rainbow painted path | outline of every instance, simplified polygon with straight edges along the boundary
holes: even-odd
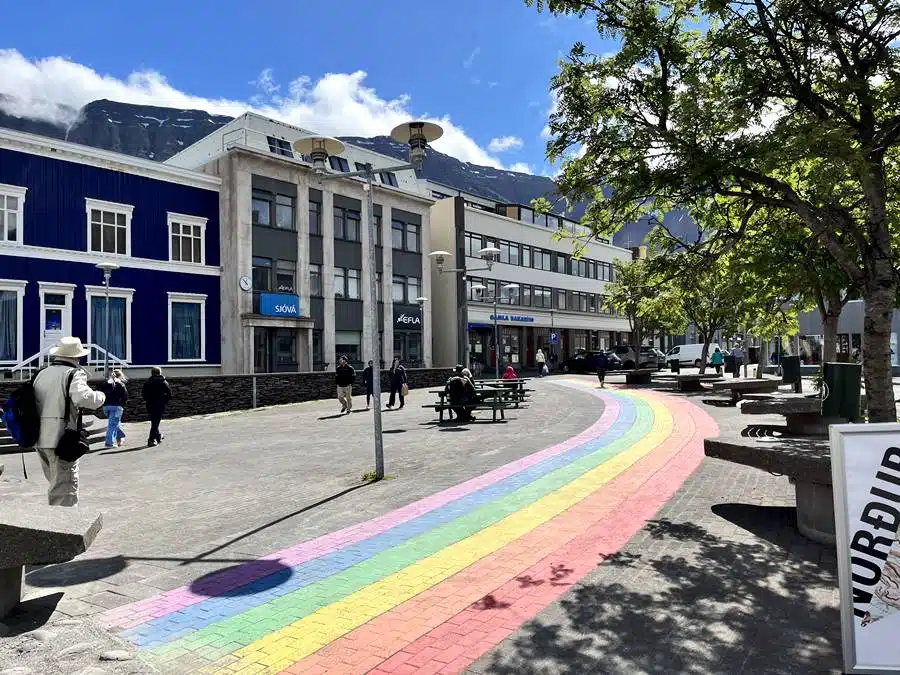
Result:
[[[460,673],[626,543],[671,496],[701,462],[703,437],[717,434],[713,419],[686,400],[644,390],[597,390],[585,380],[565,380],[557,383],[591,391],[606,404],[601,419],[577,436],[471,480],[367,522],[341,530],[204,579],[201,586],[185,587],[101,614],[100,622],[135,644],[165,673]]]

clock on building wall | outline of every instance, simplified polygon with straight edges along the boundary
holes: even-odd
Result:
[[[252,281],[250,277],[246,276],[242,276],[239,281],[240,288],[244,291],[249,292],[252,288]]]

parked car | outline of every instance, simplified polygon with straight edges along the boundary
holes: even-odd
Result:
[[[596,372],[597,368],[597,364],[596,360],[599,353],[598,351],[593,351],[579,350],[578,352],[564,361],[561,366],[562,372],[567,373],[571,372],[576,373],[589,373]],[[610,366],[612,369],[613,365],[611,362]]]
[[[702,356],[703,344],[686,344],[673,347],[666,355],[666,363],[673,360],[677,359],[681,365],[687,365],[699,368],[702,363]],[[707,355],[707,365],[715,349],[716,344],[710,344]]]
[[[667,364],[666,357],[665,353],[660,350],[656,348],[650,348],[652,352],[656,355],[657,359],[657,366],[661,369],[665,368]]]
[[[638,353],[634,346],[620,345],[611,349],[608,353],[614,354],[621,362],[622,369],[634,369],[636,366],[640,368],[650,368],[657,369],[660,367],[657,355],[654,352],[653,348],[646,346],[640,347],[640,357],[637,356]]]

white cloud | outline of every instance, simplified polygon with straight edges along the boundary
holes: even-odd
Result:
[[[500,168],[504,165],[466,134],[465,130],[452,122],[449,116],[417,115],[410,109],[410,96],[403,94],[391,99],[381,98],[375,90],[365,85],[366,72],[327,73],[314,81],[308,77],[299,77],[287,84],[284,94],[271,69],[265,69],[253,83],[257,91],[246,100],[201,97],[179,90],[169,83],[163,74],[152,70],[135,71],[123,79],[101,74],[90,68],[63,57],[49,57],[30,61],[13,49],[0,49],[0,94],[13,97],[2,106],[10,114],[65,124],[74,122],[78,109],[93,100],[102,99],[138,104],[202,110],[215,114],[237,116],[249,110],[324,134],[371,136],[388,134],[393,127],[412,118],[423,118],[440,123],[445,133],[434,145],[436,149],[464,161]]]
[[[522,162],[518,162],[509,167],[509,170],[517,172],[529,174],[533,174],[534,172],[533,168],[529,164]]]
[[[471,68],[475,60],[481,51],[480,47],[476,46],[470,53],[468,57],[464,60],[463,64],[466,69]]]
[[[491,140],[488,146],[490,152],[498,153],[513,149],[520,149],[523,145],[523,139],[513,136],[504,136],[502,137],[496,137]]]

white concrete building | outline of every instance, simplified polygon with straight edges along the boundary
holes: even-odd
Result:
[[[501,363],[509,362],[518,367],[533,367],[537,348],[562,361],[580,348],[596,349],[627,341],[628,322],[601,309],[604,288],[613,278],[613,260],[632,258],[632,252],[599,240],[586,240],[580,257],[573,256],[577,239],[588,234],[577,222],[559,216],[535,214],[528,205],[500,204],[429,182],[429,194],[439,200],[431,209],[432,249],[453,253],[444,263],[445,270],[454,269],[466,272],[441,271],[432,267],[432,312],[435,319],[433,343],[435,365],[479,362],[489,369],[494,363],[493,303],[484,300],[497,295],[502,298],[497,313],[500,329]],[[500,249],[499,259],[488,268],[478,251],[487,247]],[[555,241],[553,235],[562,228],[574,236]],[[501,287],[514,283],[519,287],[504,295]],[[486,292],[472,291],[475,285],[487,286]]]
[[[381,358],[389,364],[394,355],[400,355],[410,367],[431,365],[431,302],[419,307],[415,298],[430,297],[431,275],[427,273],[430,249],[430,207],[434,200],[423,194],[413,171],[380,174],[374,193],[377,255],[376,270],[369,269],[369,217],[362,178],[318,180],[310,163],[294,155],[292,143],[302,137],[318,134],[248,112],[167,160],[167,164],[204,171],[221,177],[220,207],[222,282],[222,366],[225,373],[265,372],[333,369],[338,356],[345,353],[357,367],[373,357],[369,347],[375,329],[381,336]],[[357,171],[365,163],[387,168],[401,161],[349,144],[342,155],[329,158],[333,173]],[[379,326],[371,325],[368,288],[375,273],[379,290]]]

